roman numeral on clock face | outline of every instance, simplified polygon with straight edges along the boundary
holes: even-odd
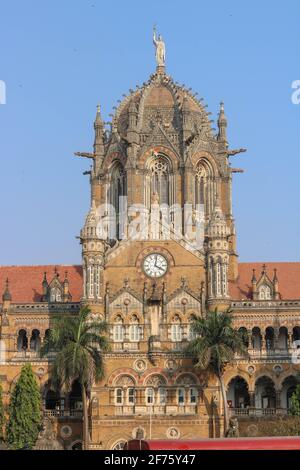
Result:
[[[167,272],[168,267],[168,263],[165,257],[157,253],[153,253],[149,255],[144,259],[144,261],[143,266],[145,274],[150,277],[156,278],[161,277]]]

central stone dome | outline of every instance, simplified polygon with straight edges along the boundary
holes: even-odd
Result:
[[[118,107],[113,118],[112,123],[113,130],[118,132],[121,137],[125,137],[127,133],[130,121],[130,115],[134,117],[137,131],[147,134],[152,131],[157,121],[164,127],[167,132],[179,132],[182,130],[183,118],[183,112],[189,117],[191,129],[198,133],[200,129],[204,128],[206,132],[211,132],[211,123],[204,106],[196,99],[196,95],[191,93],[191,89],[187,89],[182,85],[175,83],[171,77],[165,73],[164,67],[158,67],[156,73],[150,76],[149,80],[135,90],[130,90],[130,94],[124,98]]]

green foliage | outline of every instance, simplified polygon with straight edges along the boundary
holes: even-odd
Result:
[[[107,338],[102,334],[107,331],[107,326],[105,322],[98,321],[94,321],[89,318],[90,314],[90,310],[87,306],[80,310],[79,315],[75,316],[64,316],[55,318],[54,323],[51,328],[50,334],[41,351],[42,356],[46,354],[50,351],[56,351],[56,355],[50,372],[52,385],[57,389],[64,389],[68,392],[71,388],[73,382],[76,380],[82,385],[83,421],[83,433],[84,449],[88,449],[88,419],[87,392],[91,387],[94,381],[97,381],[104,376],[103,352],[109,350],[109,344]]]
[[[30,364],[27,364],[22,367],[20,376],[13,390],[10,401],[9,410],[9,418],[6,429],[6,440],[10,448],[15,449],[32,449],[37,439],[41,424],[41,397],[38,384],[34,375]]]
[[[2,387],[0,383],[0,442],[3,442],[4,440],[4,433],[5,419],[5,415],[3,402]]]
[[[292,396],[291,398],[290,405],[290,413],[295,416],[300,416],[300,384],[298,384],[295,391]]]
[[[197,335],[195,339],[190,342],[187,348],[187,352],[197,359],[196,367],[203,369],[211,367],[217,376],[221,376],[227,363],[233,362],[235,352],[243,356],[247,356],[248,354],[243,333],[234,328],[232,324],[232,316],[230,310],[224,312],[208,311],[205,317],[197,317],[192,325],[192,329]]]
[[[54,387],[58,389],[64,388],[67,392],[71,389],[72,383],[76,380],[87,389],[91,386],[94,380],[97,381],[102,377],[104,372],[102,352],[108,350],[108,339],[101,334],[107,331],[107,326],[105,322],[97,321],[93,321],[89,319],[90,310],[87,306],[80,310],[79,315],[73,316],[63,316],[55,318],[48,337],[41,351],[42,356],[46,355],[49,351],[57,351],[51,371],[51,380]]]
[[[300,436],[300,417],[296,416],[292,417],[281,417],[273,421],[261,421],[258,425],[258,429],[257,436],[259,437],[268,436],[272,437],[273,436]]]

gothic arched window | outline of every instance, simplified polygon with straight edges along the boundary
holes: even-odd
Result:
[[[50,302],[61,302],[62,298],[61,291],[58,287],[52,287],[50,290]]]
[[[210,295],[210,296],[215,297],[228,297],[227,281],[228,275],[227,273],[228,269],[228,264],[227,260],[220,257],[214,258],[210,257],[208,265],[209,271]]]
[[[227,261],[228,260],[224,259],[222,265],[222,288],[223,296],[227,296],[228,292],[227,285],[227,277],[228,266]]]
[[[187,339],[190,341],[194,340],[197,336],[197,335],[193,327],[194,321],[195,323],[196,318],[194,314],[193,314],[189,317],[188,321],[187,334]]]
[[[133,314],[130,320],[129,333],[129,337],[130,341],[135,342],[139,342],[141,339],[142,334],[142,330],[139,324],[139,320],[137,316]]]
[[[146,162],[146,177],[144,182],[145,198],[145,205],[149,210],[153,201],[157,202],[161,205],[165,204],[171,207],[175,202],[175,187],[172,163],[165,155],[155,154]]]
[[[89,258],[84,260],[84,282],[85,288],[84,293],[90,298],[95,298],[93,297],[99,298],[100,296],[101,272],[100,259]]]
[[[88,266],[88,270],[89,288],[89,297],[93,297],[94,295],[94,290],[95,276],[94,278],[95,272],[95,268],[93,264],[91,264]]]
[[[216,270],[216,293],[217,297],[220,297],[222,294],[222,290],[221,273],[221,259],[219,258],[218,257],[215,268]]]
[[[21,329],[18,334],[17,343],[17,347],[18,351],[22,351],[27,350],[28,346],[28,342],[27,333],[24,329]]]
[[[270,287],[266,285],[263,285],[259,287],[259,299],[262,300],[271,300],[271,291]]]
[[[32,334],[30,340],[30,349],[34,351],[38,351],[40,350],[41,340],[40,335],[40,331],[36,329],[35,328],[32,332]]]
[[[123,167],[120,163],[115,163],[111,170],[110,193],[109,202],[114,208],[117,215],[120,210],[120,197],[125,196],[127,191],[126,184],[126,176]]]
[[[122,318],[119,316],[118,316],[115,321],[115,323],[113,327],[113,340],[117,342],[122,342],[124,341],[125,331]]]
[[[182,336],[183,330],[180,319],[177,314],[173,319],[172,321],[171,330],[171,341],[174,342],[181,342],[182,340]]]
[[[206,216],[208,216],[213,213],[214,203],[216,191],[216,184],[213,169],[210,163],[205,159],[201,159],[198,163],[196,167],[195,180],[195,194],[194,205],[200,205],[198,204],[204,205],[204,212]]]
[[[151,195],[158,194],[159,202],[161,204],[169,204],[169,175],[170,171],[169,164],[168,160],[163,156],[159,156],[153,160],[150,167],[151,175]]]
[[[129,335],[130,341],[135,342],[139,342],[140,340],[140,326],[137,324],[133,325],[132,324],[129,328]]]
[[[110,210],[114,212],[109,215],[116,218],[115,219],[116,236],[119,240],[121,236],[120,229],[120,223],[119,218],[124,209],[122,206],[122,200],[127,194],[127,190],[126,175],[123,166],[118,162],[113,165],[110,175],[109,198]]]

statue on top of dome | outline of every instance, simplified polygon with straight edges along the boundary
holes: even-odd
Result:
[[[156,58],[157,66],[162,67],[166,66],[165,65],[165,44],[161,35],[159,34],[157,38],[156,33],[156,29],[154,25],[153,30],[153,42],[156,48]]]

